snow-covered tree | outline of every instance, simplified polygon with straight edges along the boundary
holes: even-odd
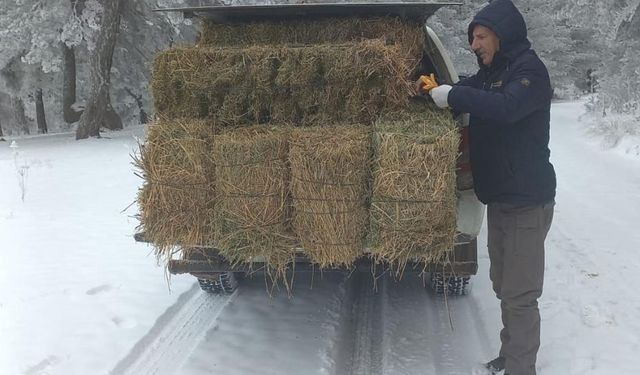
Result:
[[[30,112],[44,117],[45,111],[36,109],[36,104],[44,106],[45,101],[49,102],[51,108],[58,113],[58,89],[54,83],[58,81],[62,66],[61,42],[72,47],[80,43],[91,28],[85,26],[92,24],[88,18],[83,21],[73,10],[72,4],[76,1],[18,0],[13,1],[1,0],[3,4],[0,11],[0,72],[10,69],[30,71],[31,73],[18,76],[14,74],[3,74],[4,79],[0,80],[0,89],[30,104]],[[39,103],[40,90],[42,90],[43,102]],[[20,78],[20,83],[14,80]],[[15,81],[9,82],[9,78]]]
[[[6,104],[0,112],[11,118],[24,118],[18,114],[8,114],[16,108],[25,108],[25,120],[38,117],[37,105],[43,105],[48,118],[53,118],[54,129],[65,128],[78,120],[89,91],[87,85],[90,67],[89,57],[96,44],[96,33],[99,28],[102,7],[97,0],[0,0],[0,91],[23,102],[23,106]],[[152,8],[181,5],[183,0],[127,0],[121,12],[124,31],[119,39],[114,56],[112,75],[114,106],[118,112],[122,111],[127,120],[139,121],[141,115],[152,111],[147,87],[150,76],[150,64],[156,52],[181,39],[182,34],[192,39],[196,29],[188,25],[179,13],[168,14],[152,12]],[[24,127],[8,120],[4,128],[21,132]],[[40,88],[43,96],[42,104],[38,101]]]
[[[105,126],[111,129],[122,129],[122,123],[118,115],[112,110],[110,95],[110,77],[114,50],[120,27],[121,10],[124,0],[103,0],[99,3],[102,8],[98,13],[100,17],[100,28],[97,34],[96,44],[92,51],[90,61],[90,78],[89,82],[90,94],[86,106],[76,130],[76,139],[83,139],[94,136],[99,136],[100,127]]]
[[[616,48],[606,61],[608,63],[602,68],[601,81],[605,105],[616,111],[634,115],[640,123],[640,5],[640,1],[636,1],[635,7],[623,19],[616,31],[616,35],[614,41]],[[640,125],[636,126],[640,133]]]
[[[91,57],[97,46],[103,0],[0,0],[0,112],[4,133],[35,131],[38,119],[45,120],[51,130],[69,129],[78,119],[84,103],[90,96],[92,87],[88,84],[92,64]],[[629,112],[638,107],[639,62],[638,9],[640,0],[514,0],[526,19],[533,46],[548,66],[556,92],[570,94],[587,90],[587,71],[597,78],[603,103],[612,110]],[[221,4],[255,4],[301,2],[292,0],[127,0],[122,3],[120,32],[116,40],[110,72],[110,95],[114,113],[119,114],[124,124],[141,123],[154,112],[148,85],[151,78],[151,63],[156,53],[176,44],[193,42],[198,31],[198,23],[183,19],[180,13],[153,12],[153,8]],[[441,38],[460,73],[474,73],[477,69],[476,59],[469,47],[466,32],[467,25],[478,10],[487,4],[487,0],[463,0],[462,6],[447,6],[438,11],[428,22]]]
[[[89,99],[76,134],[77,138],[84,138],[98,135],[100,126],[104,125],[110,128],[114,128],[108,121],[115,121],[118,127],[122,128],[122,121],[119,114],[135,115],[137,122],[144,122],[150,111],[149,90],[150,71],[152,59],[158,51],[168,48],[182,32],[182,26],[190,26],[190,21],[182,19],[182,15],[178,13],[169,14],[152,12],[152,4],[142,0],[132,1],[103,1],[103,12],[100,17],[101,27],[96,39],[96,48],[90,52],[91,60],[90,65],[91,71]],[[176,5],[174,1],[160,0],[155,4],[167,6]]]
[[[475,74],[478,69],[477,60],[469,45],[467,34],[467,28],[473,17],[479,10],[488,3],[483,0],[470,0],[459,6],[450,6],[444,7],[437,11],[435,15],[430,18],[427,23],[439,36],[453,61],[459,74],[466,75],[470,75]]]
[[[554,87],[566,88],[573,85],[582,68],[577,68],[575,63],[585,59],[580,52],[573,53],[579,46],[579,41],[572,39],[572,30],[567,13],[562,11],[567,2],[562,2],[547,0],[514,0],[514,2],[524,16],[528,29],[528,37],[532,43],[533,47],[548,67]],[[467,36],[467,27],[476,13],[489,3],[485,0],[468,0],[461,6],[451,6],[442,8],[428,22],[441,37],[459,71],[464,74],[473,74],[478,70],[477,59],[470,49]]]
[[[121,30],[114,53],[114,59],[112,71],[112,91],[114,107],[122,115],[124,123],[140,123],[153,112],[149,86],[153,59],[158,52],[164,50],[177,43],[193,43],[197,32],[197,26],[192,24],[190,19],[184,20],[180,12],[154,12],[153,8],[180,6],[180,3],[171,2],[167,0],[154,2],[138,0],[125,2],[122,12]]]

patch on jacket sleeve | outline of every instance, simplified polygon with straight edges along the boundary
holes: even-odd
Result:
[[[524,86],[529,86],[531,82],[530,81],[530,80],[526,78],[522,78],[520,81],[520,83]]]
[[[501,87],[503,83],[502,80],[497,81],[492,83],[491,84],[490,88],[497,88]]]

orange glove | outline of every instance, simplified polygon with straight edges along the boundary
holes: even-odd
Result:
[[[417,81],[418,87],[418,91],[420,92],[424,92],[428,93],[429,92],[433,89],[439,86],[433,73],[429,74],[431,75],[424,75],[420,76],[418,82]]]

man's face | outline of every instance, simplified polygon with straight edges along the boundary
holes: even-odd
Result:
[[[473,51],[481,60],[484,65],[489,66],[493,61],[494,57],[500,46],[499,39],[496,33],[491,29],[481,25],[476,25],[473,30],[472,36],[473,36],[471,47]]]

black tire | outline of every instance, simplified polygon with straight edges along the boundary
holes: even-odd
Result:
[[[460,296],[469,294],[471,288],[470,283],[470,276],[459,276],[447,275],[440,273],[434,273],[436,272],[430,274],[429,287],[436,295],[442,295],[446,294],[452,296]]]
[[[199,285],[202,290],[208,293],[215,294],[231,294],[237,289],[238,283],[236,276],[233,272],[222,272],[222,273],[205,278],[198,278]]]

